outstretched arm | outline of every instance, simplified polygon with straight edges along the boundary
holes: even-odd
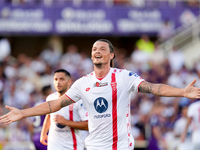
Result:
[[[140,84],[139,88],[139,92],[146,93],[151,93],[158,96],[173,97],[185,97],[193,99],[200,98],[200,88],[194,87],[193,85],[195,84],[196,80],[195,78],[193,81],[184,88],[183,89],[179,88],[177,88],[164,84],[156,84],[150,83],[145,81]]]
[[[64,95],[59,98],[59,99],[46,102],[43,103],[37,106],[31,108],[19,110],[19,109],[12,107],[6,106],[6,108],[10,110],[10,112],[0,117],[0,123],[3,123],[7,125],[11,123],[19,120],[26,117],[34,116],[38,116],[47,114],[58,111],[60,109],[63,107],[67,106],[73,103],[73,101],[69,99],[66,95]]]

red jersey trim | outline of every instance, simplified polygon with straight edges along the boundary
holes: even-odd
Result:
[[[137,89],[138,89],[138,93],[139,91],[139,87],[141,83],[145,81],[146,80],[144,80],[140,82]]]
[[[101,81],[103,79],[109,74],[110,70],[109,71],[104,77],[96,77],[96,76],[95,74],[96,79],[100,80]]]
[[[115,73],[112,73],[111,79],[112,95],[112,111],[113,127],[113,142],[112,146],[113,150],[117,150],[118,135],[117,120],[117,86],[116,82]]]
[[[101,81],[103,78],[104,78],[106,77],[101,77],[101,78],[96,77],[97,79]]]
[[[67,95],[65,94],[67,97],[75,103],[77,103]]]
[[[75,129],[74,128],[70,128],[71,130],[73,141],[73,149],[76,150],[77,150],[77,141],[75,133]],[[73,121],[73,106],[75,105],[71,104],[73,105],[69,105],[69,108],[70,120]]]

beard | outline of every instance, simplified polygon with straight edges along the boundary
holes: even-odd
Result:
[[[94,66],[98,68],[102,68],[103,64],[101,63],[94,63]]]
[[[58,94],[59,92],[61,96],[62,95],[65,93],[65,90],[57,90]]]

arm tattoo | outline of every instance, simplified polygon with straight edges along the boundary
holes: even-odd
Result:
[[[144,81],[139,87],[139,92],[146,93],[152,93],[152,84]]]
[[[48,102],[50,113],[52,112],[51,106],[49,100]]]
[[[162,85],[160,84],[158,88],[158,93],[160,93],[160,90]]]
[[[64,107],[69,105],[73,103],[72,102],[71,100],[63,100],[61,103],[61,107]]]

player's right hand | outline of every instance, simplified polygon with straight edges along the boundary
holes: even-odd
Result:
[[[40,138],[40,143],[41,143],[46,146],[48,145],[48,135],[41,135]]]
[[[10,109],[10,112],[0,117],[0,123],[2,123],[6,125],[12,124],[11,123],[19,120],[23,118],[23,116],[20,110],[14,107],[5,106],[9,111]]]

